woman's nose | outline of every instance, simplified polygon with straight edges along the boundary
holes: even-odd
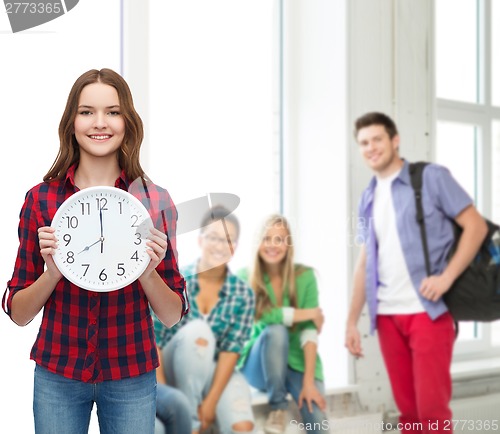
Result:
[[[104,113],[96,113],[94,125],[96,128],[100,128],[101,129],[106,127],[107,125],[105,115]]]

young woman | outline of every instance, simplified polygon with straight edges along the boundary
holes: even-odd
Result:
[[[176,263],[174,206],[167,192],[147,180],[139,162],[139,153],[143,135],[143,124],[135,110],[128,85],[120,75],[109,69],[89,70],[78,78],[71,89],[59,127],[60,146],[57,158],[42,182],[28,191],[20,214],[19,233],[19,249],[12,278],[8,284],[9,293],[4,308],[13,321],[20,326],[26,325],[43,309],[41,326],[30,356],[36,363],[34,378],[34,421],[37,434],[60,432],[87,433],[93,402],[97,405],[101,433],[154,433],[156,387],[155,368],[159,365],[150,310],[150,305],[161,320],[169,325],[175,324],[187,312],[188,304],[185,294],[185,283]],[[120,290],[109,292],[94,292],[85,290],[68,281],[57,268],[53,259],[58,243],[50,224],[60,204],[77,191],[94,186],[112,186],[127,190],[137,180],[148,186],[150,197],[158,198],[171,209],[152,218],[163,224],[152,230],[148,241],[150,262],[138,280]]]
[[[191,301],[190,314],[172,328],[168,328],[155,318],[155,330],[158,345],[162,350],[167,382],[182,391],[190,401],[193,433],[199,433],[217,422],[221,434],[254,433],[254,420],[249,387],[244,378],[235,368],[244,344],[249,337],[254,315],[254,296],[252,290],[229,270],[227,264],[232,257],[239,236],[239,225],[237,219],[221,207],[214,207],[202,219],[199,240],[201,255],[196,263],[182,269]]]
[[[328,432],[328,420],[325,414],[326,404],[324,396],[323,374],[321,362],[317,352],[317,338],[323,323],[323,316],[318,304],[318,291],[313,269],[294,263],[293,257],[294,249],[289,224],[283,216],[273,215],[267,219],[260,232],[254,262],[250,269],[240,271],[240,276],[250,284],[256,294],[256,318],[251,338],[244,349],[240,363],[242,372],[253,387],[267,392],[271,409],[265,425],[265,432],[270,433],[283,433],[286,429],[287,394],[290,393],[298,405],[308,433]]]

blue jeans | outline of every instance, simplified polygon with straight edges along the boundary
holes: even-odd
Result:
[[[297,404],[303,382],[303,373],[290,368],[287,363],[289,343],[288,330],[284,325],[274,324],[266,327],[253,346],[247,359],[241,371],[252,387],[267,392],[270,406],[273,410],[284,409],[288,408],[287,394],[290,393]],[[313,413],[309,412],[307,406],[304,402],[300,411],[305,426],[312,428],[307,430],[308,433],[324,433],[328,431],[328,418],[313,401]],[[315,384],[319,392],[324,395],[324,383],[315,379]]]
[[[157,383],[156,415],[158,420],[155,426],[155,433],[162,434],[191,434],[191,415],[189,403],[185,395],[180,391],[168,385]]]
[[[98,419],[101,434],[154,434],[156,390],[156,379],[155,370],[136,377],[108,381],[92,384],[66,378],[37,365],[35,369],[34,380],[34,401],[33,405],[35,428],[36,434],[58,434],[62,433],[81,434],[87,434],[93,405],[96,402]]]
[[[197,432],[201,426],[198,417],[198,407],[210,389],[216,365],[214,357],[216,344],[215,337],[208,323],[202,320],[193,320],[181,328],[169,342],[163,352],[167,381],[175,387],[181,390],[187,397],[191,408],[192,430]],[[233,427],[237,423],[249,421],[254,424],[250,390],[247,382],[241,373],[234,371],[220,398],[216,408],[216,421],[221,434],[232,434],[236,432],[241,434],[245,431],[236,431]],[[203,339],[203,345],[199,342]]]

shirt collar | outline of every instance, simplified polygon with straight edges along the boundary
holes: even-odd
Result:
[[[79,164],[75,163],[67,170],[65,180],[65,184],[72,186],[75,191],[79,190],[75,183],[75,172]],[[130,184],[130,182],[126,175],[124,170],[122,169],[120,174],[118,178],[116,179],[115,183],[115,187],[127,190]]]
[[[405,184],[410,185],[411,185],[411,179],[409,171],[409,164],[407,160],[403,159],[403,166],[399,174],[396,179],[398,179]]]

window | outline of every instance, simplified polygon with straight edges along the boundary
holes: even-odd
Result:
[[[437,25],[436,40],[436,89],[438,98],[470,102],[474,103],[478,101],[478,20],[478,6],[476,0],[437,0],[436,5],[436,21]],[[453,19],[450,19],[450,10],[453,10]]]
[[[500,221],[500,106],[500,83],[496,75],[500,74],[500,32],[493,23],[500,18],[500,4],[491,0],[436,0],[435,5],[435,45],[436,135],[435,160],[449,168],[454,176],[474,199],[480,212],[496,221]],[[457,354],[480,352],[492,353],[494,345],[500,345],[500,321],[493,323],[464,323],[460,325],[460,333],[456,350]]]
[[[241,234],[236,253],[231,265],[234,270],[249,264],[254,236],[261,219],[273,212],[279,211],[280,198],[279,138],[277,101],[275,89],[279,71],[277,60],[278,27],[276,23],[277,2],[262,0],[247,2],[191,0],[184,2],[160,2],[150,9],[149,21],[150,43],[149,72],[150,93],[149,108],[149,148],[147,170],[153,181],[167,188],[177,204],[215,192],[233,193],[241,199],[235,213],[241,222]],[[182,266],[198,258],[197,230],[178,236],[179,259]]]

